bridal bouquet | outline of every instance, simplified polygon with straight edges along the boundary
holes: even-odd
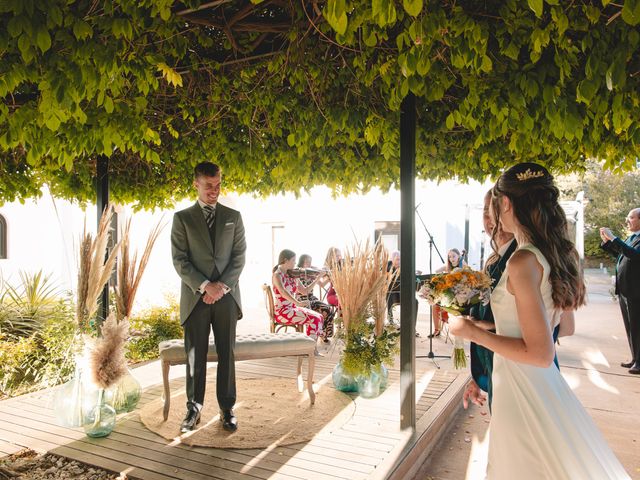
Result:
[[[492,280],[485,272],[476,271],[468,267],[457,268],[450,272],[436,275],[426,282],[420,290],[420,295],[433,305],[438,305],[444,310],[453,315],[461,315],[466,314],[471,306],[480,303],[485,305],[489,302]],[[466,367],[466,360],[462,338],[455,337],[454,342],[454,367],[458,369]]]

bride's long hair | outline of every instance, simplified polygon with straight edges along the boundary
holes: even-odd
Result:
[[[579,262],[579,255],[569,237],[565,214],[558,202],[559,190],[554,184],[552,175],[542,166],[532,163],[521,163],[510,168],[501,175],[492,191],[492,206],[497,226],[499,222],[499,202],[501,197],[506,196],[512,203],[514,214],[525,234],[532,244],[538,248],[550,264],[549,280],[552,286],[552,296],[555,307],[562,309],[575,309],[585,303],[585,286]],[[498,229],[494,228],[492,240]]]

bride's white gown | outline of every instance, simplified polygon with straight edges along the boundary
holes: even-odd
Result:
[[[553,363],[545,369],[511,361],[495,353],[492,378],[493,388],[492,416],[490,428],[487,478],[493,480],[583,480],[630,479],[628,475],[609,447],[596,426]],[[514,297],[507,291],[507,272],[505,272],[491,295],[491,306],[498,334],[518,338],[522,336],[516,310]],[[535,254],[544,271],[541,289],[548,317],[552,320],[554,313],[551,285],[548,280],[549,264],[539,250],[532,246],[522,246]]]

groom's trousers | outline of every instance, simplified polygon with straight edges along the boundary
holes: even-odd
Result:
[[[213,304],[206,304],[200,299],[184,324],[184,339],[187,356],[186,377],[187,408],[194,403],[204,404],[206,384],[207,357],[210,331],[213,330],[214,339],[218,359],[216,385],[217,398],[220,409],[230,409],[234,406],[236,399],[235,361],[234,352],[236,333],[236,326],[238,315],[238,307],[231,294],[227,294]]]

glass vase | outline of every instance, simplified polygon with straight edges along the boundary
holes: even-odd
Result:
[[[357,378],[357,383],[359,395],[364,398],[374,398],[380,395],[381,391],[381,376],[377,372],[372,369],[368,375],[359,375]]]
[[[127,368],[127,373],[117,382],[105,392],[106,402],[113,406],[117,413],[131,412],[135,409],[141,397],[141,388],[140,384],[133,374],[130,369]]]
[[[90,384],[84,381],[84,377],[81,369],[76,367],[73,377],[67,382],[57,388],[53,398],[53,410],[57,423],[62,426],[75,428],[83,425],[83,413],[84,409],[91,401],[92,394]]]
[[[353,376],[345,373],[343,367],[341,360],[334,368],[332,374],[332,378],[334,386],[337,390],[344,392],[357,392],[358,388],[356,380]]]
[[[380,364],[379,366],[374,367],[374,371],[380,376],[380,390],[381,392],[385,390],[388,384],[388,377],[389,373],[387,368],[384,364]]]
[[[98,392],[97,402],[84,413],[84,429],[87,436],[95,438],[104,437],[110,434],[115,427],[116,421],[116,411],[112,406],[105,402],[105,390],[101,388]]]

